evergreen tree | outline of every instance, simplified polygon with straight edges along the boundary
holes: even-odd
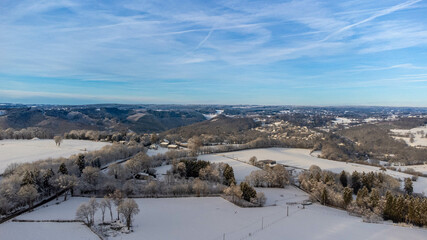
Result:
[[[76,161],[76,165],[78,166],[80,173],[80,175],[85,167],[85,158],[84,160],[85,156],[82,154],[81,153],[78,157],[78,159]]]
[[[248,184],[249,183],[243,182],[240,184],[240,188],[242,192],[242,198],[247,201],[250,201],[252,197],[253,198],[256,198],[256,193],[255,189]]]
[[[36,182],[34,178],[33,172],[28,170],[26,172],[25,170],[24,176],[22,181],[22,185],[34,185]]]
[[[362,186],[365,186],[368,190],[370,192],[373,186],[375,176],[373,172],[370,172],[366,174],[364,173],[363,172],[361,180]]]
[[[404,222],[408,211],[407,205],[405,203],[405,198],[401,195],[399,196],[398,196],[395,202],[395,215],[394,220],[392,219],[394,222]]]
[[[54,176],[54,173],[51,167],[50,169],[49,167],[48,171],[47,169],[43,175],[42,186],[45,192],[46,191],[48,196],[49,195],[51,194],[51,189],[52,187],[50,183],[50,179]]]
[[[372,188],[369,199],[369,202],[370,200],[369,204],[371,208],[372,209],[378,206],[380,198],[380,196],[379,192],[376,188]]]
[[[359,190],[357,194],[356,201],[357,205],[361,207],[365,207],[367,205],[365,199],[366,198],[368,197],[369,192],[366,186],[365,186],[360,190]]]
[[[347,187],[348,182],[347,177],[347,175],[345,171],[343,170],[340,175],[340,181],[343,187]]]
[[[343,198],[344,208],[346,208],[351,202],[353,198],[352,193],[353,195],[353,190],[351,188],[347,187],[345,187],[343,191]]]
[[[360,188],[361,188],[360,177],[359,173],[356,171],[355,170],[352,174],[351,179],[351,186],[353,189],[354,194],[357,194]]]
[[[405,178],[404,183],[404,189],[406,193],[406,194],[411,195],[412,195],[413,191],[413,183],[411,179],[409,178]]]
[[[101,168],[101,162],[99,157],[96,157],[91,163],[92,167]]]
[[[60,173],[64,175],[68,174],[68,170],[65,164],[66,163],[62,163],[59,168],[58,173]]]
[[[326,171],[326,174],[324,176],[323,182],[326,184],[330,186],[330,185],[334,184],[334,180],[333,176],[332,176],[328,173]]]
[[[224,180],[224,184],[228,186],[232,185],[230,184],[235,184],[236,181],[235,180],[233,168],[227,164],[226,165],[223,172]]]
[[[322,205],[326,205],[328,202],[328,193],[326,187],[323,187],[321,194],[320,201]]]
[[[394,200],[395,202],[394,196],[389,192],[391,191],[387,191],[386,196],[386,200],[383,212],[383,216],[385,220],[393,220],[394,218],[394,209],[395,211],[394,204]]]

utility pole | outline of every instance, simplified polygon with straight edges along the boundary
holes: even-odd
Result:
[[[289,206],[287,206],[287,216],[289,216]]]
[[[225,232],[223,235],[223,240],[225,240]]]

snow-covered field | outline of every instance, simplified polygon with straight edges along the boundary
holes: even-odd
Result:
[[[164,154],[169,151],[169,149],[160,147],[157,148],[159,149],[148,149],[147,151],[147,155],[150,156],[154,156],[158,154]]]
[[[332,121],[335,124],[340,124],[344,125],[349,124],[353,122],[353,120],[348,118],[342,117],[337,117],[336,119]]]
[[[252,171],[256,169],[255,167],[232,159],[232,158],[247,162],[252,156],[256,156],[258,160],[276,160],[276,162],[289,166],[298,167],[298,168],[307,169],[312,165],[316,165],[325,170],[331,171],[335,173],[339,173],[343,170],[352,173],[353,171],[364,172],[381,172],[378,167],[353,163],[349,163],[329,160],[316,157],[310,155],[310,150],[306,149],[286,148],[267,148],[263,149],[255,149],[231,152],[199,156],[199,159],[207,160],[213,162],[219,162],[223,161],[229,163],[233,168],[237,179],[243,179]],[[417,181],[413,183],[414,187],[414,192],[419,193],[427,193],[427,178],[419,177]],[[386,173],[396,178],[402,179],[411,177],[411,175],[395,171],[387,170]]]
[[[237,183],[244,181],[246,176],[248,176],[251,172],[255,170],[259,170],[259,168],[253,166],[248,164],[244,163],[231,159],[233,155],[228,153],[222,153],[220,154],[199,155],[198,159],[208,161],[214,163],[218,163],[223,162],[228,164],[233,168],[235,177]],[[249,159],[245,160],[248,161]]]
[[[418,165],[402,166],[396,166],[396,168],[402,170],[400,171],[404,171],[408,169],[412,169],[416,171],[416,172],[420,172],[424,174],[427,174],[427,164],[422,164],[424,165]]]
[[[155,168],[156,172],[156,178],[160,180],[163,180],[164,179],[164,175],[166,175],[167,171],[171,170],[172,166],[173,165],[169,164],[167,165],[163,165],[159,167],[157,167]]]
[[[49,239],[72,240],[80,239],[83,240],[99,240],[96,234],[94,234],[91,230],[81,223],[63,223],[41,222],[7,222],[0,225],[0,240],[45,240]]]
[[[134,220],[134,232],[129,234],[122,234],[107,239],[119,239],[130,240],[143,239],[158,240],[162,239],[189,240],[193,239],[220,240],[225,236],[226,240],[251,239],[335,239],[427,239],[427,230],[416,228],[398,227],[389,223],[379,224],[363,223],[361,218],[351,216],[344,211],[338,210],[315,204],[302,209],[300,204],[289,205],[286,203],[299,203],[307,198],[307,194],[291,186],[285,189],[265,189],[269,205],[275,204],[277,205],[260,208],[241,208],[219,197],[191,198],[135,199],[141,210]],[[83,202],[87,202],[88,198],[73,198],[58,205],[54,204],[20,216],[19,219],[74,219],[76,209]],[[21,234],[34,231],[32,228],[20,227]],[[289,216],[286,216],[286,206],[289,206]],[[95,217],[100,221],[100,210]],[[109,220],[109,212],[105,218]],[[23,238],[12,238],[18,240]],[[116,216],[116,212],[112,213]]]
[[[1,175],[7,166],[12,163],[20,163],[31,162],[51,158],[68,157],[75,154],[101,149],[102,147],[111,144],[104,142],[98,142],[82,140],[63,140],[60,147],[57,147],[53,139],[38,139],[36,140],[0,140],[0,173]]]
[[[422,146],[427,147],[427,138],[425,137],[427,133],[427,125],[419,127],[406,130],[408,129],[391,129],[391,132],[398,135],[402,135],[400,136],[395,136],[396,139],[401,139],[405,141],[408,145],[413,146]],[[410,143],[410,139],[411,138],[404,136],[408,134],[413,134],[414,136],[414,142]]]

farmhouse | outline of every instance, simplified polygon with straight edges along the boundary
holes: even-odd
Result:
[[[178,149],[179,147],[180,146],[173,144],[171,144],[166,147],[169,149]]]

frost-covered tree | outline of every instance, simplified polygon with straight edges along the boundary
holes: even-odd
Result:
[[[93,225],[95,221],[95,214],[99,206],[99,204],[93,196],[89,201],[87,205],[88,205],[89,209],[91,225]]]
[[[257,157],[256,156],[252,156],[249,160],[249,162],[251,165],[255,165],[257,161]]]
[[[176,170],[180,177],[186,177],[186,164],[183,162],[179,162],[178,164],[177,162],[176,169]]]
[[[114,205],[117,207],[117,220],[119,220],[119,212],[118,207],[123,201],[124,196],[122,192],[120,190],[116,189],[112,195],[110,197],[113,201]]]
[[[112,206],[112,199],[107,195],[108,196],[104,196],[103,200],[101,202],[102,206],[103,205],[107,208],[108,208],[110,213],[110,217],[111,221],[113,221]]]
[[[108,166],[108,173],[110,176],[114,176],[115,179],[122,179],[124,176],[124,170],[121,164],[114,163]]]
[[[67,199],[68,191],[72,191],[71,192],[73,195],[73,190],[76,185],[77,187],[78,181],[78,180],[75,176],[67,175],[58,175],[53,181],[53,185],[62,190],[65,190],[64,197],[64,201],[68,200]]]
[[[132,199],[125,199],[118,207],[118,212],[123,215],[123,216],[126,221],[126,224],[129,231],[132,224],[132,217],[140,212],[138,204]]]
[[[104,221],[105,217],[105,212],[107,208],[107,206],[105,202],[105,198],[104,200],[103,198],[99,204],[99,207],[101,211],[102,217],[102,222],[104,225],[105,219]]]
[[[30,209],[33,205],[33,202],[36,200],[39,195],[35,186],[31,184],[28,184],[21,187],[17,194],[20,200],[23,202],[27,203]]]
[[[206,182],[203,181],[197,178],[196,178],[193,183],[193,189],[198,197],[200,197],[200,195],[204,195],[206,192],[208,187],[206,183]]]
[[[141,159],[137,158],[132,158],[125,163],[125,167],[128,173],[130,173],[131,176],[134,177],[139,173],[142,171],[142,164]]]
[[[198,136],[194,136],[188,140],[188,147],[193,153],[197,154],[197,153],[199,150],[202,145],[203,147],[203,144],[202,139]]]
[[[273,187],[285,187],[285,185],[289,184],[290,178],[288,172],[283,165],[275,165],[272,169],[272,176],[273,174],[272,183]]]
[[[89,227],[91,225],[91,221],[90,219],[91,215],[91,211],[89,206],[85,203],[82,203],[78,208],[76,211],[76,219],[84,221]]]
[[[56,146],[60,147],[60,143],[61,144],[63,140],[62,136],[55,136],[54,139]]]
[[[228,188],[224,189],[224,193],[232,197],[232,201],[235,202],[238,200],[236,199],[241,199],[243,194],[239,186],[236,186],[233,182]]]
[[[91,191],[96,190],[97,185],[98,185],[100,174],[100,170],[101,169],[90,166],[88,166],[83,169],[81,177],[83,183],[85,184],[83,188],[84,190]]]

